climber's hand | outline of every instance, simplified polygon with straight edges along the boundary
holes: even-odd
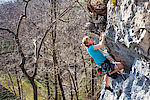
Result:
[[[108,77],[112,77],[111,76],[108,71],[106,73]]]
[[[102,37],[103,36],[105,35],[105,32],[102,32],[100,33]]]

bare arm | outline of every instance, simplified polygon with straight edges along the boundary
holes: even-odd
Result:
[[[99,49],[103,47],[105,43],[105,36],[103,32],[102,36],[102,40],[98,43],[100,44],[94,45],[93,46],[94,51],[95,50]]]

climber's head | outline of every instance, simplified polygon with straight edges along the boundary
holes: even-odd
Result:
[[[94,43],[94,41],[90,38],[87,36],[85,36],[82,40],[82,45],[85,45],[83,46],[88,47]]]

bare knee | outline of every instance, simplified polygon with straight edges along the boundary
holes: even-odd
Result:
[[[119,70],[123,69],[123,65],[121,64],[119,64],[118,67]]]
[[[119,62],[115,63],[115,65],[116,68],[114,69],[119,69],[119,70],[123,69],[123,65]]]
[[[123,69],[124,67],[122,63],[120,63],[120,68]]]

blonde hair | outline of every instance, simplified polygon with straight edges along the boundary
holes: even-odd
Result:
[[[88,35],[87,37],[86,35],[82,40],[82,45],[86,47],[90,46],[89,45],[87,39],[89,39]]]

